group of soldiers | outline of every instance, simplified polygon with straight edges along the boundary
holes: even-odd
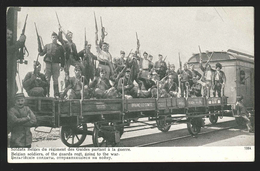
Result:
[[[208,60],[204,67],[200,59],[200,67],[202,74],[194,69],[194,65],[187,66],[189,64],[180,65],[179,69],[175,72],[175,65],[170,63],[166,64],[165,59],[160,53],[157,62],[153,63],[153,56],[144,51],[142,56],[139,49],[140,44],[137,38],[137,48],[135,52],[131,52],[126,56],[125,51],[120,51],[120,57],[116,58],[112,58],[112,56],[109,52],[109,44],[104,41],[104,36],[98,43],[98,38],[97,31],[95,40],[96,56],[91,51],[91,45],[85,40],[85,48],[78,52],[75,44],[73,41],[73,33],[69,31],[66,33],[60,29],[58,34],[54,32],[51,35],[52,42],[43,47],[39,46],[38,51],[40,56],[44,56],[45,68],[45,74],[41,73],[41,65],[37,59],[34,63],[34,67],[33,71],[28,73],[23,80],[23,87],[29,96],[38,97],[50,97],[50,81],[52,76],[53,82],[54,97],[62,99],[79,99],[83,98],[88,99],[94,98],[98,99],[109,98],[125,98],[129,99],[134,98],[156,98],[159,94],[159,97],[213,97],[211,96],[220,97],[224,95],[224,89],[226,81],[225,73],[221,70],[223,66],[219,63],[216,64],[216,70],[212,69]],[[11,133],[10,147],[31,147],[32,139],[32,135],[29,128],[38,124],[35,116],[29,107],[24,106],[25,98],[23,93],[16,94],[14,104],[10,103],[11,92],[7,95],[8,101],[8,128]],[[15,53],[19,48],[23,47],[27,37],[23,34],[14,44],[10,44],[12,35],[12,31],[7,28],[7,52],[8,66],[7,71],[8,77],[7,84],[7,88],[17,87],[11,79],[16,73],[16,62]],[[248,129],[252,130],[251,126],[248,119],[245,115],[247,112],[241,101],[242,98],[238,98],[237,108],[240,113],[246,118]],[[64,70],[66,74],[64,91],[60,92],[59,87],[59,80],[60,72]],[[70,69],[71,64],[74,68],[75,76],[71,76]],[[61,37],[65,35],[66,41]]]
[[[119,98],[123,95],[126,98],[138,98],[160,97],[198,97],[202,96],[207,97],[212,96],[219,97],[223,96],[223,90],[226,80],[225,74],[221,69],[222,67],[220,63],[216,63],[216,70],[212,69],[210,64],[207,62],[204,68],[200,60],[200,65],[203,75],[194,69],[194,65],[185,64],[175,71],[175,65],[170,63],[166,64],[165,59],[160,53],[158,56],[158,61],[152,63],[153,56],[144,51],[142,56],[139,49],[140,45],[138,38],[136,52],[131,52],[126,56],[125,51],[120,51],[120,57],[116,58],[112,58],[112,56],[109,52],[109,44],[105,42],[103,37],[98,43],[98,36],[96,31],[96,37],[95,44],[97,56],[91,52],[91,45],[86,40],[84,49],[78,52],[75,44],[73,41],[73,34],[70,30],[66,33],[60,29],[58,34],[54,32],[51,35],[52,42],[45,45],[43,49],[39,46],[38,51],[40,56],[44,56],[44,61],[46,65],[45,74],[41,74],[41,65],[38,61],[34,62],[34,70],[26,75],[23,81],[23,86],[29,96],[44,97],[49,95],[51,76],[53,79],[54,98],[80,99],[83,95],[86,99],[94,98],[98,99],[103,98]],[[64,91],[60,92],[58,79],[62,70],[65,70],[65,86]],[[74,68],[75,76],[71,77],[69,71],[71,64]],[[63,39],[63,35],[65,35],[66,40]]]

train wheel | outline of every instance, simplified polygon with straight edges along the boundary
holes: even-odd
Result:
[[[187,126],[188,130],[191,135],[197,135],[201,130],[201,123],[203,122],[202,119],[203,118],[192,118],[194,119],[189,119],[188,123],[187,121]]]
[[[60,135],[61,133],[61,139],[64,144],[69,147],[77,147],[81,145],[84,141],[87,135],[84,131],[88,130],[87,129],[87,125],[85,124],[79,124],[81,125],[71,126],[63,126],[62,125]]]
[[[116,143],[109,142],[105,139],[104,132],[103,132],[100,130],[99,125],[95,124],[93,131],[92,139],[94,147],[107,147],[111,146],[113,147],[117,145]],[[119,130],[120,136],[121,137],[124,131],[124,127],[122,126],[118,126],[117,128],[118,132]],[[110,125],[113,125],[111,122]]]
[[[164,132],[168,132],[171,126],[171,121],[167,121],[163,118],[165,117],[159,117],[158,121],[157,119],[156,121],[157,127],[160,131]],[[170,116],[167,116],[168,119]]]
[[[209,118],[210,122],[213,124],[217,123],[218,119],[218,115],[210,115]]]
[[[94,147],[105,147],[107,146],[107,142],[103,135],[103,134],[102,130],[101,132],[98,125],[96,123],[94,126],[92,138],[93,143]]]

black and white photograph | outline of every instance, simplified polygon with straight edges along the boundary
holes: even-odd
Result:
[[[255,161],[255,100],[254,17],[255,9],[251,6],[157,7],[21,7],[6,7],[6,62],[7,114],[8,162],[12,163],[93,162],[170,162]]]

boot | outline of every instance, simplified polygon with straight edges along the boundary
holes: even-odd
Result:
[[[59,98],[60,97],[59,88],[58,84],[54,84],[53,86],[54,92],[54,96],[55,98]]]

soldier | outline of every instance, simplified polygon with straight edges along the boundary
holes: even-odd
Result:
[[[207,85],[203,86],[203,96],[206,97],[212,97],[210,89],[212,88],[214,77],[213,79],[214,75],[214,71],[216,71],[212,69],[210,64],[208,62],[204,68],[202,65],[202,59],[200,62],[200,67],[203,72],[203,74],[202,81]]]
[[[34,114],[30,109],[28,106],[24,106],[25,98],[23,93],[17,93],[15,97],[16,101],[15,102],[15,106],[9,110],[8,115],[8,126],[11,133],[10,146],[12,148],[31,148],[32,138],[32,134],[29,127],[36,126],[37,122],[36,118]]]
[[[190,85],[191,80],[192,76],[192,74],[190,70],[188,70],[187,64],[186,62],[183,66],[184,69],[182,70],[178,70],[177,73],[180,74],[180,82],[181,96],[184,97],[184,93],[186,97],[188,96],[187,91],[187,89],[186,84]]]
[[[148,59],[148,53],[146,52],[144,52],[143,55],[144,58],[141,58],[139,65],[140,63],[140,77],[143,78],[148,79],[149,71],[149,67],[150,61]]]
[[[164,85],[163,84],[162,88],[164,91],[162,91],[162,94],[164,94],[164,92],[165,90],[167,94],[168,93],[171,97],[177,97],[178,86],[177,85],[174,81],[174,77],[171,73],[169,76],[168,74],[168,79]]]
[[[201,97],[202,96],[201,93],[202,85],[196,81],[199,79],[195,79],[194,78],[193,83],[191,87],[190,92],[191,97]]]
[[[85,43],[86,47],[85,49],[81,50],[78,54],[78,55],[81,59],[84,67],[82,68],[85,68],[81,71],[84,73],[82,73],[85,77],[87,81],[87,85],[90,81],[90,79],[92,80],[94,79],[95,71],[95,64],[94,60],[97,60],[97,56],[96,56],[90,51],[91,49],[91,44],[88,44],[87,40]],[[86,52],[85,50],[86,49]]]
[[[46,62],[45,75],[46,79],[48,83],[48,91],[47,95],[49,96],[50,84],[50,80],[52,75],[53,80],[54,98],[59,97],[59,91],[58,80],[60,73],[60,71],[63,71],[64,66],[65,62],[64,53],[63,47],[57,43],[58,37],[56,36],[58,36],[54,31],[51,36],[52,42],[53,43],[47,44],[45,45],[43,51],[40,47],[39,51],[39,55],[41,56],[45,55],[44,60],[45,64]]]
[[[47,81],[44,74],[40,73],[41,69],[41,64],[37,61],[35,62],[34,63],[34,68],[35,70],[31,72],[27,73],[27,74],[25,77],[23,82],[23,86],[26,91],[28,95],[28,96],[41,97],[45,97],[47,93],[48,82]]]
[[[154,65],[152,61],[153,60],[153,56],[151,55],[148,56],[149,64],[149,71],[150,73]]]
[[[61,96],[62,100],[68,93],[68,99],[81,99],[81,96],[82,86],[84,86],[84,98],[86,98],[88,94],[88,86],[86,85],[88,81],[85,78],[85,77],[82,77],[82,68],[78,65],[76,65],[74,69],[75,75],[75,77],[70,77],[68,80],[67,86],[64,91],[62,95]],[[83,80],[82,80],[83,78],[85,79]]]
[[[19,47],[20,48],[22,48],[26,40],[26,36],[25,35],[21,35],[18,41],[14,42],[14,43],[12,42],[13,34],[11,30],[7,28],[7,33],[6,37],[7,43],[6,41],[7,63],[7,109],[9,109],[15,104],[15,100],[14,99],[15,95],[18,90],[16,82],[17,65],[17,61],[18,57],[17,55]]]
[[[124,86],[124,92],[125,98],[130,99],[135,96],[136,96],[137,90],[137,89],[134,85],[130,78],[130,74],[131,70],[130,68],[127,68],[125,72],[125,76],[121,78],[120,79],[117,86],[117,90],[122,94],[122,82]]]
[[[170,64],[168,70],[166,71],[166,75],[172,75],[173,79],[173,80],[177,85],[178,87],[179,84],[178,79],[178,75],[175,71],[175,65],[174,64]]]
[[[105,42],[103,42],[101,46],[102,47],[101,49],[98,43],[98,36],[96,31],[96,41],[95,39],[97,54],[98,52],[97,59],[99,62],[98,67],[101,68],[106,71],[106,78],[109,79],[111,75],[112,76],[114,71],[113,70],[112,61],[112,57],[110,53],[109,52],[109,44]]]
[[[60,41],[66,53],[66,58],[65,56],[66,64],[64,70],[66,74],[66,79],[68,79],[69,75],[69,71],[71,64],[72,66],[79,65],[82,67],[84,66],[82,65],[80,65],[80,59],[78,55],[76,46],[72,39],[73,38],[73,34],[72,32],[68,30],[66,34],[60,29],[58,37],[59,43]],[[62,33],[64,33],[67,40],[67,41],[62,38]]]
[[[191,63],[190,68],[192,74],[192,78],[191,87],[192,85],[197,83],[197,79],[198,81],[201,77],[201,74],[196,70],[194,68],[194,64],[193,66]]]
[[[213,79],[213,93],[214,97],[221,97],[221,90],[224,89],[226,81],[226,77],[224,72],[222,70],[221,72],[222,66],[220,63],[217,63],[216,66],[216,71],[214,72]],[[222,95],[224,95],[224,90],[223,93]]]
[[[247,126],[249,132],[254,132],[252,126],[251,127],[251,122],[249,118],[250,113],[247,110],[243,103],[243,96],[237,96],[237,101],[235,105],[235,108],[237,112],[237,114],[241,116],[246,122],[246,126]]]
[[[107,79],[107,72],[106,70],[101,68],[100,71],[100,76],[96,77],[94,77],[94,80],[90,82],[89,87],[89,88],[94,89],[94,96],[98,99],[102,98],[106,98],[107,96],[107,94],[110,88],[112,87],[109,81],[109,79]]]
[[[167,65],[165,61],[163,61],[163,57],[160,53],[159,56],[158,54],[159,60],[155,62],[154,68],[155,70],[159,75],[159,76],[161,80],[164,76],[165,78],[167,67]]]

